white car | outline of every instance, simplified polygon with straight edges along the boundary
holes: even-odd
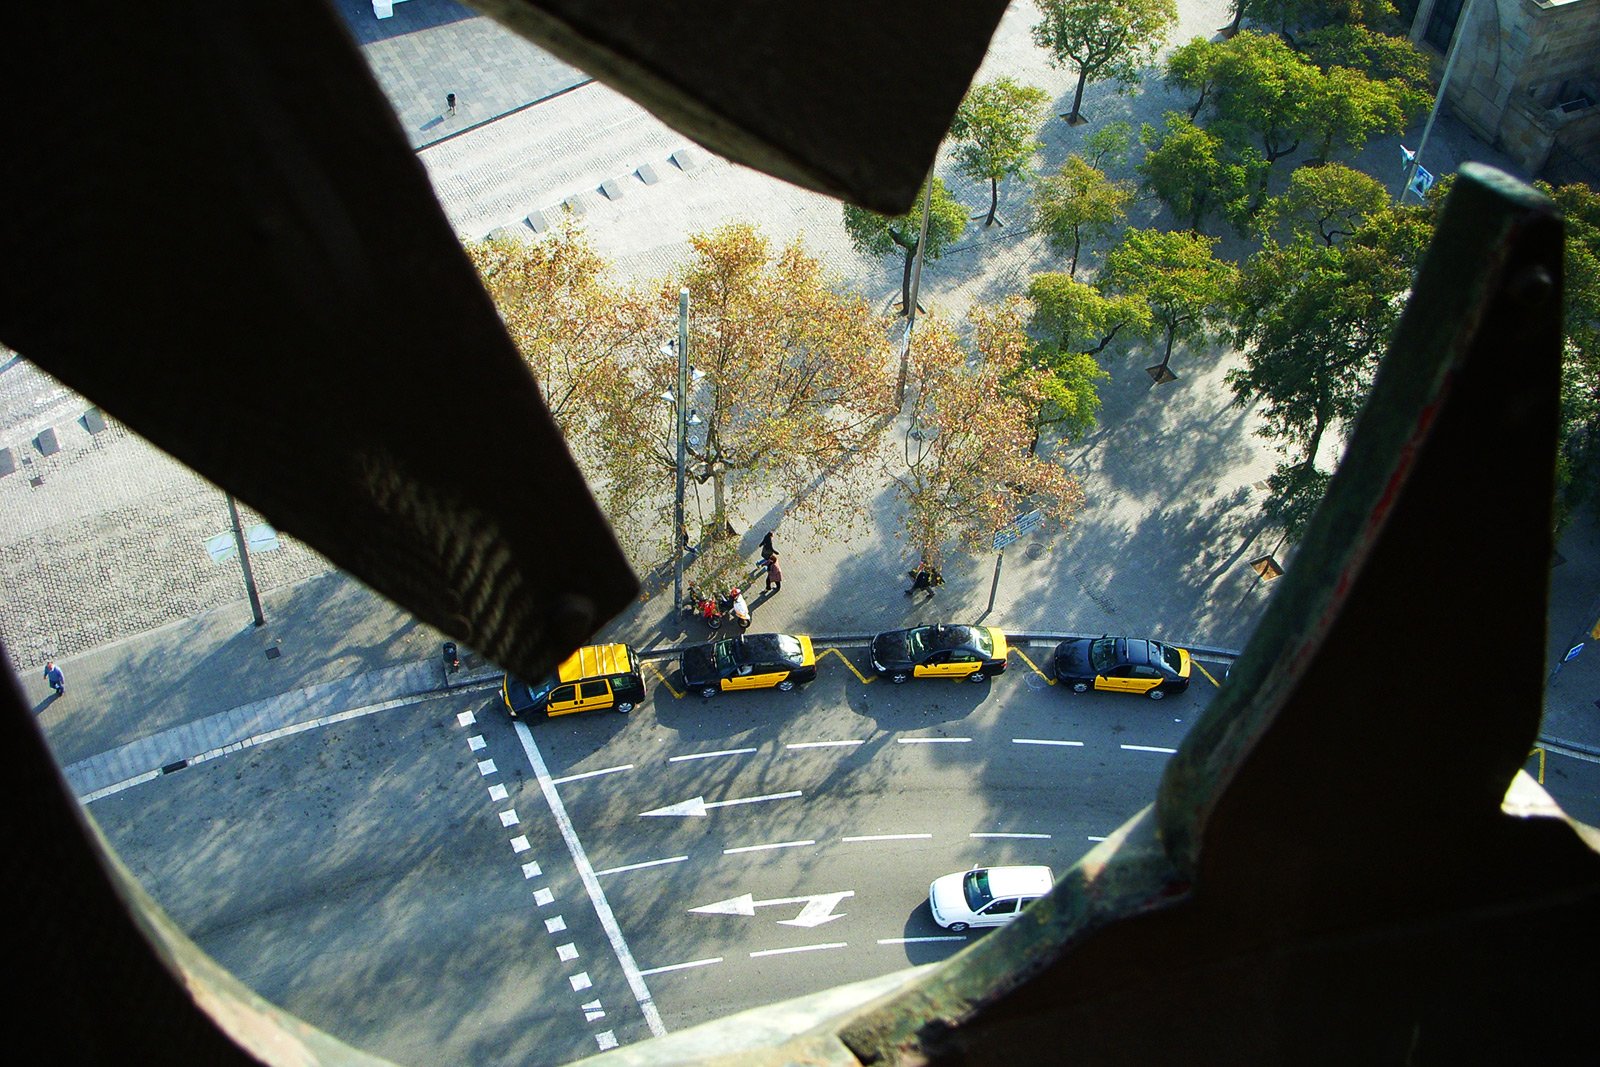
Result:
[[[932,916],[937,924],[954,932],[960,932],[972,927],[998,926],[1010,922],[1029,904],[1049,891],[1054,882],[1053,871],[1047,866],[999,866],[986,868],[981,867],[940,877],[930,884],[929,901]]]

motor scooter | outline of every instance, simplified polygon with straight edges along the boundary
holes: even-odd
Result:
[[[709,629],[714,631],[721,628],[723,621],[723,610],[715,600],[701,592],[691,583],[687,589],[686,599],[682,609],[686,615],[699,617]]]

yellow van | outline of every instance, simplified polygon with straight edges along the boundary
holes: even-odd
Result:
[[[581,647],[558,666],[555,672],[536,685],[531,685],[508,673],[503,678],[502,695],[511,717],[518,718],[527,715],[553,717],[586,711],[612,709],[624,714],[631,712],[643,698],[645,689],[637,652],[630,645],[616,643]]]

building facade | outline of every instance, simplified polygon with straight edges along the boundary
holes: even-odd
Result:
[[[1477,136],[1514,159],[1532,176],[1543,176],[1554,182],[1583,181],[1600,185],[1600,0],[1401,0],[1400,9],[1414,42],[1438,56],[1441,68],[1453,36],[1460,31],[1459,51],[1446,93],[1451,109]]]

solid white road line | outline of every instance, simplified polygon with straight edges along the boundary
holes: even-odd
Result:
[[[836,747],[844,747],[859,746],[865,742],[862,740],[835,740],[831,741],[802,742],[785,744],[787,749],[802,749]]]
[[[732,855],[741,853],[815,845],[815,840],[797,840],[791,841],[723,849],[723,855]]]
[[[686,861],[686,855],[667,858],[604,869],[595,872],[597,877],[669,864]]]
[[[757,752],[757,748],[745,748],[695,753],[669,757],[668,762],[676,762],[687,761],[733,755],[751,754]]]
[[[896,834],[847,836],[841,839],[846,842],[865,842],[895,840],[932,839],[932,833],[907,833],[905,834]]]
[[[1051,746],[1084,747],[1084,742],[1080,741],[1025,738],[1013,738],[1012,743],[1017,744]]]
[[[1176,748],[1123,744],[1119,746],[1122,750],[1133,751],[1138,751],[1168,754],[1175,754]]]
[[[526,724],[519,721],[514,724],[516,732],[564,839],[599,920],[611,943],[613,950],[652,1034],[659,1037],[668,1033],[628,947],[598,879],[588,859],[540,752]]]
[[[847,943],[839,942],[837,943],[826,943],[771,950],[756,951],[749,953],[750,958],[754,958],[777,955],[840,948],[847,947]]]
[[[639,973],[647,976],[679,970],[693,968],[715,964],[723,962],[723,957],[708,958],[643,970]]]
[[[631,770],[635,765],[628,764],[556,778],[552,778],[552,782],[557,785],[594,777]]]

